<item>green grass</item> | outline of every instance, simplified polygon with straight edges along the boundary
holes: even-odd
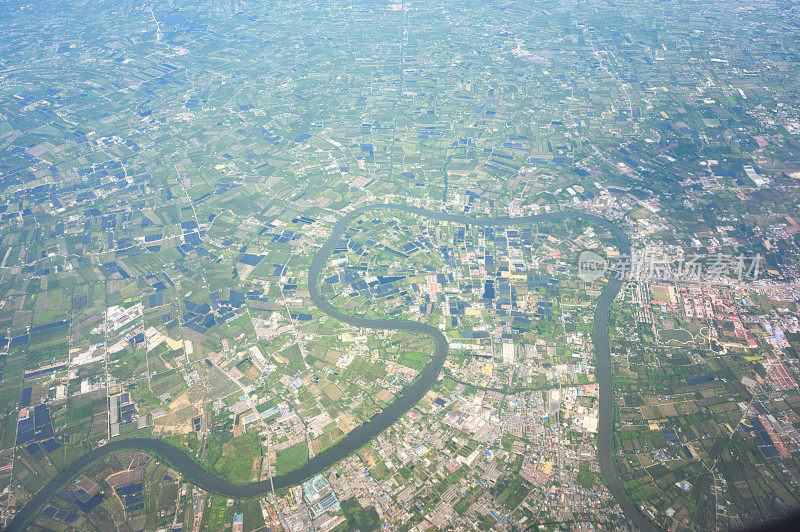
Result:
[[[16,425],[17,417],[14,415],[8,415],[0,422],[3,432],[3,448],[8,449],[14,446],[16,433]]]
[[[226,508],[226,498],[214,495],[212,498],[212,504],[209,514],[210,512],[208,523],[209,530],[222,530],[225,524]]]
[[[91,421],[93,416],[93,406],[87,395],[87,397],[78,397],[70,406],[70,408],[67,414],[66,422],[68,425],[77,424],[85,420]]]
[[[380,518],[374,507],[366,509],[361,506],[355,498],[351,498],[341,502],[342,513],[347,520],[347,522],[340,525],[336,530],[360,530],[364,532],[375,530],[379,528],[381,524]]]
[[[253,433],[246,433],[226,443],[222,447],[222,454],[213,467],[225,478],[229,480],[233,483],[243,484],[251,482],[253,474],[253,462],[261,457],[261,447],[259,439],[257,435]]]
[[[422,370],[427,363],[430,362],[431,358],[430,354],[426,354],[418,352],[404,352],[397,358],[397,363],[410,368],[418,370]]]
[[[263,527],[265,523],[261,511],[260,505],[257,499],[251,499],[243,502],[244,508],[242,508],[244,519],[243,526],[244,530],[255,530]]]
[[[276,471],[278,475],[281,475],[298,468],[305,464],[308,460],[308,450],[306,442],[302,442],[277,453],[276,466]]]
[[[510,509],[516,508],[528,494],[530,487],[521,476],[517,475],[504,477],[493,486],[490,491],[496,498],[497,501]]]
[[[587,461],[581,461],[580,464],[578,473],[576,477],[576,482],[583,488],[587,490],[591,489],[593,487],[595,479],[594,474],[590,471],[589,465]]]
[[[38,345],[53,342],[60,339],[64,339],[68,334],[69,330],[67,325],[60,326],[42,330],[31,333],[30,338],[30,345]]]
[[[384,461],[381,461],[377,463],[372,472],[373,476],[378,479],[381,480],[389,474],[389,470]]]

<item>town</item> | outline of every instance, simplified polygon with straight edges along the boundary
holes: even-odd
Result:
[[[0,96],[0,520],[11,530],[530,530],[739,529],[775,520],[800,508],[800,360],[800,250],[796,12],[776,4],[697,3],[463,2],[275,2],[147,6],[131,3],[62,6],[49,1],[4,7]],[[144,439],[182,454],[200,473],[138,443]],[[441,372],[424,379],[442,354]]]

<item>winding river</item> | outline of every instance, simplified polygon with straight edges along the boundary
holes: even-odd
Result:
[[[300,468],[271,479],[275,489],[294,486],[334,465],[368,443],[417,404],[434,384],[441,371],[448,352],[448,342],[440,330],[423,323],[396,319],[386,320],[368,319],[347,315],[322,298],[318,284],[321,271],[351,222],[367,212],[392,211],[416,215],[438,221],[477,226],[496,226],[501,227],[570,219],[583,219],[610,231],[616,239],[620,253],[629,253],[629,240],[623,231],[611,221],[594,215],[573,211],[565,211],[520,217],[472,218],[461,215],[432,211],[407,205],[378,204],[357,208],[340,219],[322,248],[313,257],[309,271],[308,290],[313,301],[322,312],[344,323],[363,328],[414,332],[432,337],[435,342],[435,354],[412,383],[402,390],[391,404],[345,436],[336,444],[315,456]],[[145,438],[117,439],[102,447],[94,448],[66,466],[22,508],[8,526],[8,530],[23,530],[26,524],[45,503],[89,465],[115,451],[137,450],[156,455],[182,474],[185,480],[206,490],[230,497],[250,497],[263,495],[273,490],[269,480],[242,485],[234,484],[213,475],[182,450],[160,440]],[[642,530],[656,530],[650,522],[627,497],[614,471],[614,459],[611,453],[611,434],[613,426],[611,367],[607,322],[609,308],[621,286],[621,280],[612,277],[604,287],[594,312],[593,336],[596,359],[596,376],[599,387],[598,459],[606,485],[628,519]]]

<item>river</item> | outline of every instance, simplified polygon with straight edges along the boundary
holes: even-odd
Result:
[[[575,211],[563,211],[522,217],[472,218],[462,215],[432,211],[407,205],[379,204],[360,207],[350,212],[337,222],[325,243],[312,259],[309,272],[308,287],[311,299],[322,312],[344,323],[363,328],[415,332],[432,337],[435,342],[434,355],[415,380],[400,392],[392,403],[364,423],[347,434],[333,446],[316,455],[300,468],[272,478],[275,490],[296,485],[334,465],[368,443],[417,404],[433,385],[441,371],[448,352],[448,342],[440,330],[423,323],[395,319],[387,320],[367,319],[345,314],[322,298],[318,284],[321,271],[350,223],[363,214],[376,211],[396,211],[436,220],[467,225],[504,227],[570,219],[582,219],[609,230],[615,238],[621,255],[629,253],[631,245],[623,230],[607,219]],[[102,447],[92,449],[69,464],[32,497],[9,524],[8,530],[23,530],[26,524],[50,498],[54,496],[86,467],[112,452],[127,450],[139,450],[157,455],[182,474],[185,480],[206,490],[230,497],[250,497],[263,495],[273,490],[269,480],[243,485],[233,484],[211,474],[181,449],[157,439],[133,438],[115,440]],[[598,459],[606,485],[628,519],[643,530],[657,530],[627,497],[615,473],[611,444],[613,422],[611,364],[607,325],[608,311],[621,286],[621,280],[612,278],[604,287],[594,312],[593,338],[596,358],[596,376],[599,388]]]

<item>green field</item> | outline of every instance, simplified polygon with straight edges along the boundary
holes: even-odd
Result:
[[[276,471],[278,476],[298,468],[305,464],[308,460],[308,448],[306,443],[303,442],[281,451],[277,451],[277,456]]]

